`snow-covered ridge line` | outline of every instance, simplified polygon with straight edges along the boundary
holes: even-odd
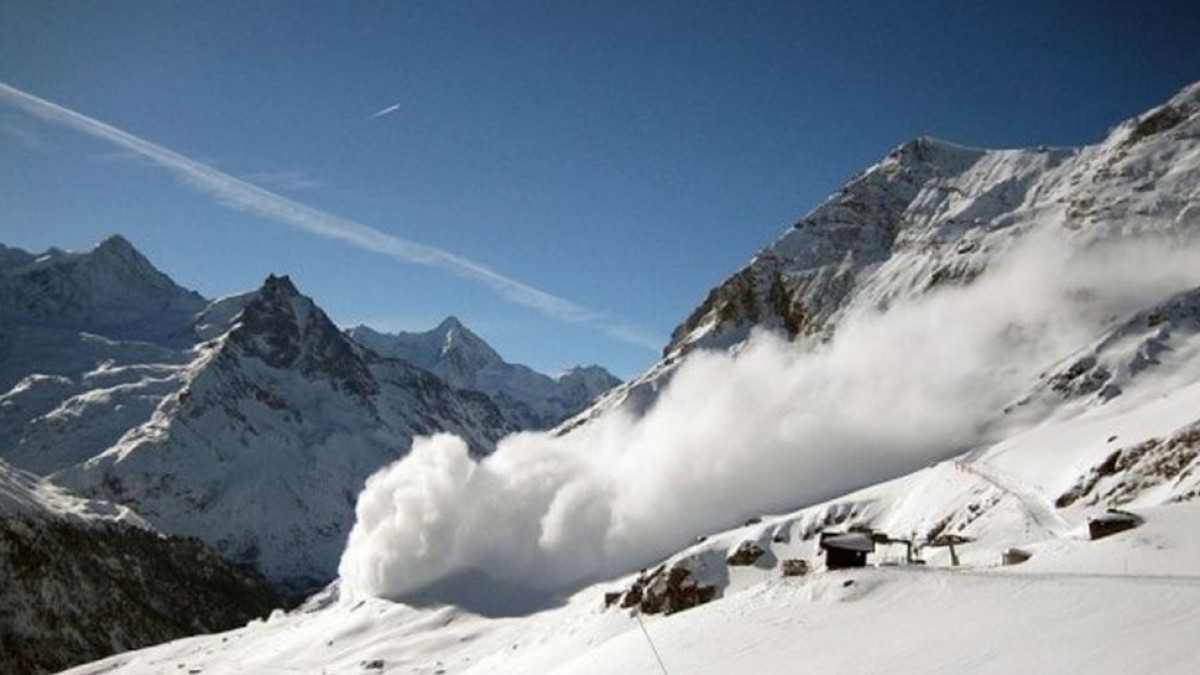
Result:
[[[430,331],[389,334],[380,333],[365,326],[358,326],[346,331],[351,338],[382,356],[401,359],[431,372],[456,388],[483,392],[492,399],[513,426],[524,429],[543,429],[553,427],[586,407],[595,399],[621,382],[599,366],[574,367],[554,378],[523,365],[507,363],[483,340],[467,328],[456,317],[450,316]]]

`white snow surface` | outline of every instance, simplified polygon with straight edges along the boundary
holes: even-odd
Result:
[[[1087,541],[1085,521],[1104,508],[1055,510],[1042,486],[1054,483],[1062,466],[1086,464],[1107,432],[1118,431],[1131,441],[1163,434],[1197,419],[1200,389],[1191,388],[1125,411],[1103,408],[1049,422],[1009,440],[824,503],[712,535],[663,562],[691,570],[702,583],[717,585],[722,598],[670,616],[646,615],[640,618],[669,673],[785,672],[818,668],[831,672],[880,673],[1015,672],[1192,673],[1200,666],[1193,638],[1200,626],[1200,501],[1173,502],[1164,493],[1150,494],[1132,509],[1146,520],[1141,527],[1097,541]],[[69,673],[156,673],[181,668],[210,673],[612,673],[659,673],[656,657],[633,611],[604,607],[604,593],[627,588],[630,576],[586,587],[557,606],[513,616],[485,616],[452,606],[415,606],[378,599],[339,598],[336,586],[299,609],[227,634],[191,638],[77,668]],[[884,566],[832,571],[820,565],[815,536],[823,527],[871,526],[895,536],[919,535],[938,524],[973,541],[959,548],[965,565],[950,568],[945,549],[924,548],[925,566],[901,565],[903,547],[881,547],[872,561]],[[727,567],[725,557],[745,541],[759,542],[768,552],[751,567]],[[803,577],[781,578],[780,560],[806,558],[815,569]],[[1000,567],[1000,552],[1017,545],[1033,555],[1022,566]]]
[[[72,494],[41,477],[16,468],[0,459],[0,518],[23,516],[36,520],[52,518],[69,520],[76,524],[86,525],[91,523],[120,522],[148,529],[149,525],[129,508],[98,500],[84,499]]]

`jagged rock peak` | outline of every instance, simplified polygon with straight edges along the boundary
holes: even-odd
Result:
[[[260,294],[262,294],[266,297],[291,299],[301,297],[300,293],[288,275],[276,275],[272,273],[265,280],[260,290]]]
[[[95,246],[93,250],[97,252],[107,252],[115,254],[141,256],[140,252],[124,237],[119,234],[113,234]]]
[[[306,376],[330,378],[334,385],[365,396],[375,391],[374,383],[352,342],[345,337],[312,299],[301,294],[288,276],[271,274],[245,306],[238,318],[238,325],[230,334],[231,340],[245,354],[259,359],[271,367],[279,369],[296,368]]]
[[[450,315],[441,322],[434,330],[438,332],[446,332],[457,329],[460,330],[466,330],[465,327],[457,317],[453,315]]]
[[[457,317],[449,316],[430,331],[384,334],[360,325],[345,332],[357,343],[381,356],[402,360],[428,371],[456,389],[482,392],[491,398],[514,428],[539,429],[550,428],[583,408],[591,399],[619,383],[617,379],[600,367],[577,368],[554,378],[523,365],[508,363],[481,338],[465,327]]]
[[[497,352],[485,341],[467,328],[454,316],[449,316],[434,329],[434,334],[441,336],[441,351],[444,356],[456,351],[468,354],[481,365],[499,362],[503,360]]]

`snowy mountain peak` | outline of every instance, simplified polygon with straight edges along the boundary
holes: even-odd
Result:
[[[928,136],[920,136],[894,149],[887,157],[885,164],[889,162],[907,166],[923,165],[936,167],[945,172],[958,172],[969,166],[987,153],[987,150],[957,144]]]
[[[581,386],[590,391],[589,399],[620,384],[621,380],[613,375],[603,367],[595,365],[588,366],[577,366],[570,368],[558,375],[556,379],[560,384],[569,384]]]
[[[398,358],[441,375],[453,375],[448,380],[452,385],[462,387],[472,374],[485,367],[503,362],[502,357],[480,337],[464,326],[458,318],[450,315],[430,331],[387,334],[378,332],[365,326],[358,326],[348,331],[353,339],[383,356],[391,358]]]
[[[440,337],[441,348],[440,358],[461,362],[465,368],[478,368],[503,361],[498,353],[480,337],[465,327],[455,316],[449,316],[432,332]]]
[[[1125,148],[1169,131],[1184,127],[1194,127],[1200,123],[1200,81],[1186,88],[1164,104],[1123,123],[1110,138],[1109,143],[1115,142],[1118,147]]]
[[[151,287],[165,289],[178,288],[167,276],[160,271],[137,249],[121,235],[112,235],[94,247],[89,253],[78,254],[79,262],[92,267],[101,268],[112,274],[122,276],[126,281],[146,284]],[[47,254],[52,258],[65,258],[76,254],[56,254],[52,251]]]
[[[92,331],[102,330],[109,334],[136,332],[143,338],[158,339],[186,325],[189,317],[203,308],[206,302],[202,297],[177,285],[154,266],[127,240],[118,235],[109,238],[86,253],[68,253],[53,249],[37,257],[14,249],[6,249],[0,258],[0,314],[17,321],[26,321]]]
[[[574,369],[555,379],[523,365],[507,363],[490,345],[451,315],[430,331],[385,334],[361,325],[347,331],[348,335],[359,344],[385,357],[403,360],[435,374],[455,388],[484,392],[495,402],[508,421],[518,428],[549,428],[581,410],[594,398],[617,384],[619,380],[598,366]]]

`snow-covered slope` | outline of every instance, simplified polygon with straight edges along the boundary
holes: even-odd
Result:
[[[582,410],[597,397],[621,382],[599,366],[576,367],[554,378],[522,365],[505,362],[487,343],[468,329],[456,317],[450,317],[428,332],[382,334],[364,326],[355,327],[347,333],[359,343],[384,356],[401,359],[434,373],[453,387],[484,392],[495,401],[509,422],[521,429],[542,429],[551,427]]]
[[[116,657],[68,671],[75,675],[159,673],[175,668],[224,673],[369,672],[508,674],[662,673],[659,663],[671,673],[789,673],[815,668],[828,672],[883,673],[1009,672],[1192,673],[1200,664],[1191,639],[1200,624],[1200,588],[1193,561],[1199,552],[1190,533],[1199,514],[1194,503],[1147,511],[1143,529],[1097,542],[1073,542],[1052,558],[1009,568],[886,567],[813,573],[796,579],[767,574],[726,598],[678,614],[637,617],[628,610],[604,609],[604,587],[592,587],[574,596],[564,606],[526,617],[501,619],[479,617],[451,607],[415,608],[378,599],[277,616],[221,636],[198,637]],[[1096,564],[1115,559],[1116,566]]]
[[[991,150],[968,148],[925,137],[902,145],[854,179],[757,254],[748,265],[718,285],[674,331],[659,364],[601,398],[597,405],[564,424],[566,430],[623,404],[636,413],[647,409],[684,357],[693,350],[737,348],[758,327],[804,340],[827,339],[849,315],[882,308],[950,286],[967,285],[1032,235],[1049,230],[1065,231],[1080,250],[1106,240],[1135,238],[1149,233],[1172,233],[1184,240],[1194,240],[1200,225],[1197,191],[1200,184],[1200,84],[1193,84],[1161,106],[1117,126],[1103,142],[1088,147]]]
[[[1141,380],[1109,404],[1079,401],[1040,425],[908,475],[789,513],[764,516],[722,533],[697,532],[697,543],[638,573],[590,586],[553,608],[486,616],[450,606],[414,606],[377,599],[339,601],[336,585],[295,612],[221,636],[186,640],[78,668],[72,673],[151,673],[174,667],[236,673],[375,671],[429,673],[659,673],[659,657],[671,672],[789,672],[818,665],[835,672],[941,672],[1193,672],[1200,664],[1190,638],[1200,627],[1200,555],[1197,451],[1200,446],[1200,361],[1192,357]],[[905,546],[880,544],[866,569],[826,570],[817,544],[822,531],[845,531],[856,526],[912,542],[923,565],[906,565]],[[1140,528],[1090,542],[1086,522],[1112,505],[1130,509],[1146,521]],[[951,534],[968,540],[956,548],[963,565],[954,567],[947,548],[929,546]],[[1174,462],[1112,461],[1110,455],[1147,457],[1134,448],[1149,448]],[[1002,553],[1018,547],[1032,557],[1018,566],[1001,566]],[[785,577],[783,569],[797,559],[807,563],[808,573]],[[688,610],[671,604],[687,597],[706,599]],[[1191,387],[1170,388],[1181,371],[1193,380]]]
[[[229,331],[196,347],[196,359],[177,377],[183,385],[164,399],[147,422],[128,431],[110,449],[56,474],[55,479],[86,494],[128,504],[165,532],[201,538],[229,559],[254,567],[281,587],[303,590],[331,580],[353,516],[353,502],[367,475],[406,452],[414,435],[446,430],[466,437],[476,453],[487,453],[500,435],[512,431],[486,396],[452,389],[432,375],[399,360],[382,358],[362,349],[342,334],[310,299],[301,295],[287,277],[271,277],[243,306]]]
[[[196,542],[162,536],[125,507],[78,497],[0,461],[0,673],[22,674],[53,671],[127,649],[137,648],[197,633],[231,629],[270,611],[273,601],[259,583],[241,573]]]
[[[113,236],[86,253],[69,253],[53,249],[39,256],[6,247],[0,259],[0,456],[23,468],[44,474],[86,459],[114,443],[128,429],[146,421],[162,398],[182,385],[181,373],[192,357],[186,348],[197,341],[188,329],[193,314],[205,307],[205,299],[180,287],[155,268],[122,237]]]

